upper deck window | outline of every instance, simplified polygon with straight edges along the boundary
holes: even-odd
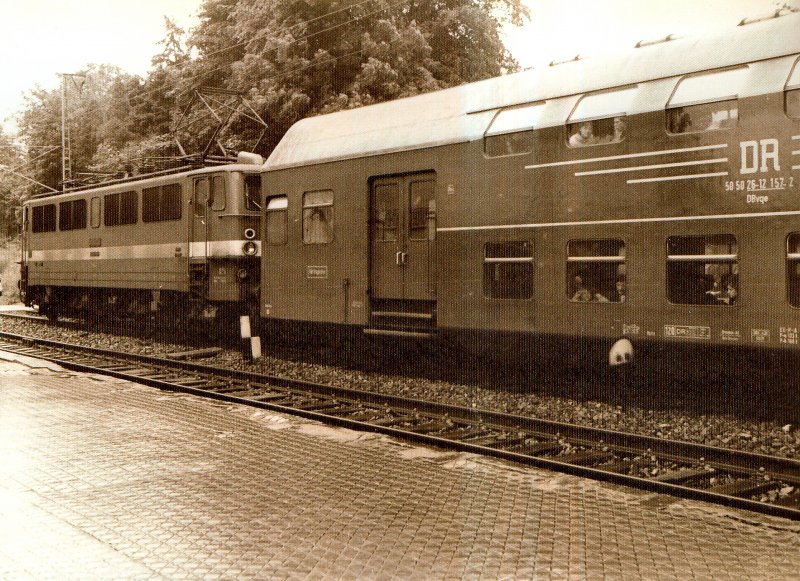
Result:
[[[785,89],[785,106],[786,114],[791,118],[796,119],[800,119],[800,59],[795,65],[787,83]]]
[[[492,121],[484,136],[484,151],[487,156],[492,157],[529,153],[533,151],[533,137],[532,128],[536,126],[544,108],[544,101],[520,106],[505,108],[499,111]]]
[[[748,71],[746,67],[707,73],[691,75],[681,79],[667,105],[666,122],[668,132],[675,134],[698,132],[731,128],[738,124],[738,96]]]
[[[633,102],[638,90],[638,86],[583,95],[567,121],[568,143],[570,147],[580,147],[620,142],[625,139],[626,123],[625,117],[632,107]]]
[[[32,233],[51,232],[56,231],[56,208],[55,204],[48,204],[46,205],[34,206],[32,214]]]

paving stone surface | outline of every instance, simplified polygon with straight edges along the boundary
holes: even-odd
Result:
[[[385,437],[329,427],[262,410],[167,393],[118,380],[33,365],[0,360],[0,579],[101,579],[105,578],[228,579],[796,579],[800,570],[800,523],[650,494],[470,455],[401,444]]]

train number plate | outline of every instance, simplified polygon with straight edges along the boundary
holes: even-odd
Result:
[[[688,339],[698,339],[711,340],[711,328],[704,326],[664,325],[664,333],[665,337]]]

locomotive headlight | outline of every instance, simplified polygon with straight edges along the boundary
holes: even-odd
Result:
[[[243,253],[247,256],[256,256],[258,248],[255,242],[251,240],[249,240],[243,244]]]
[[[246,230],[245,228],[244,235],[245,239],[250,240],[254,239],[256,235],[256,234],[255,230],[251,228],[247,228]]]

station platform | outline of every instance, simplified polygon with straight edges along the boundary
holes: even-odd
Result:
[[[800,523],[648,493],[471,455],[401,443],[387,437],[331,427],[277,413],[171,393],[107,377],[79,374],[29,358],[0,353],[0,579],[198,579],[796,579],[800,570]]]

